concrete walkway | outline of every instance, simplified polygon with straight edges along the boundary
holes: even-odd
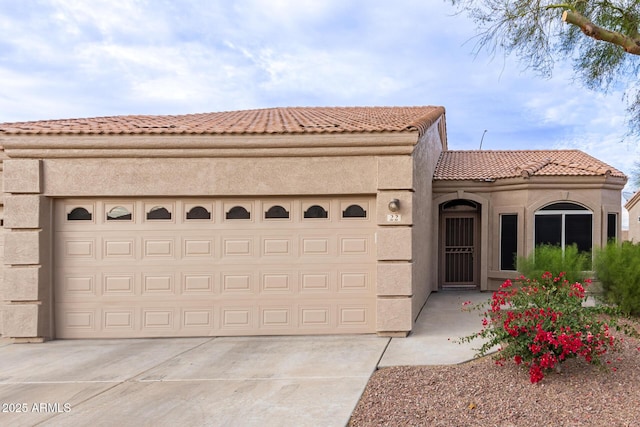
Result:
[[[276,337],[255,337],[54,341],[42,344],[8,344],[6,340],[0,342],[0,425],[17,426],[45,425],[50,426],[171,426],[175,425],[194,426],[345,426],[371,375],[378,366],[441,364],[459,363],[472,358],[474,353],[469,346],[455,344],[449,340],[478,331],[480,323],[479,312],[467,313],[460,311],[465,300],[477,301],[487,299],[491,294],[448,292],[431,294],[412,335],[407,338],[383,338],[371,335]]]
[[[478,310],[468,310],[473,305],[489,300],[491,293],[485,293],[465,291],[442,291],[431,294],[421,312],[410,336],[403,339],[392,339],[379,363],[378,367],[421,365],[441,365],[462,363],[473,359],[482,343],[479,339],[469,343],[462,344],[455,342],[458,338],[470,335],[481,330],[481,316],[483,312]],[[467,301],[471,301],[471,305],[465,307],[468,309],[463,311],[463,304]]]

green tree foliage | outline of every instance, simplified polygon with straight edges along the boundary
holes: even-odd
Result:
[[[640,0],[447,0],[455,6],[459,12],[468,14],[477,25],[479,30],[478,49],[485,48],[492,52],[502,50],[508,54],[514,53],[526,66],[545,76],[550,76],[556,60],[572,60],[576,75],[588,88],[605,91],[614,88],[624,88],[628,108],[630,133],[640,135],[640,84],[638,80],[640,69]]]
[[[612,242],[603,248],[597,249],[594,264],[597,278],[602,283],[604,301],[617,305],[624,314],[640,315],[640,244],[633,244],[629,242],[624,242],[620,245]]]
[[[636,189],[640,189],[640,162],[635,162],[634,164],[634,168],[631,173],[631,183]]]
[[[540,245],[535,248],[534,252],[527,257],[518,257],[517,262],[517,271],[527,277],[541,277],[545,272],[549,272],[554,276],[558,276],[562,273],[565,279],[572,283],[581,282],[587,277],[587,271],[591,269],[589,253],[580,253],[576,245],[567,246],[564,251],[559,246],[545,245]]]

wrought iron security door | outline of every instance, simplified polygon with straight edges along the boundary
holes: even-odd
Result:
[[[441,244],[441,279],[442,287],[477,287],[477,262],[479,259],[477,252],[477,214],[444,214],[443,234]]]

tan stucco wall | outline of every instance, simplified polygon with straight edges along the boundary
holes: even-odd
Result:
[[[618,236],[621,236],[621,190],[624,185],[624,180],[610,177],[534,177],[530,179],[519,178],[486,183],[466,181],[438,181],[434,183],[434,211],[443,202],[459,198],[473,200],[481,204],[481,290],[496,290],[505,279],[517,277],[517,273],[500,270],[499,261],[500,214],[518,214],[518,256],[526,256],[534,249],[534,215],[537,210],[552,202],[565,201],[574,202],[585,206],[593,212],[593,246],[600,246],[606,242],[606,222],[608,213],[618,213]]]
[[[210,195],[217,196],[256,195],[337,194],[375,194],[377,190],[377,164],[375,156],[361,157],[357,156],[338,157],[236,158],[157,159],[153,158],[129,159],[48,159],[44,162],[43,172],[46,177],[43,194],[51,197],[74,196],[196,196]]]
[[[627,203],[625,206],[627,208],[629,215],[629,227],[627,236],[627,240],[628,240],[634,243],[640,243],[640,191],[637,191],[634,195]]]
[[[412,313],[413,319],[416,319],[430,293],[437,290],[437,262],[433,261],[437,258],[437,233],[432,227],[432,219],[434,215],[432,196],[432,179],[440,154],[446,147],[446,139],[442,138],[444,124],[441,120],[433,126],[424,134],[414,152],[414,165],[413,169],[415,188],[413,210],[414,221],[413,228],[413,290]]]
[[[443,117],[418,140],[418,131],[389,136],[389,147],[383,144],[385,135],[373,134],[374,143],[366,145],[366,136],[345,138],[367,148],[361,153],[343,142],[314,154],[313,144],[288,152],[284,145],[266,153],[258,150],[253,158],[248,148],[236,157],[197,157],[212,154],[211,150],[204,152],[200,146],[194,148],[192,158],[188,149],[181,149],[177,157],[158,155],[157,146],[141,147],[130,153],[136,158],[126,158],[127,153],[111,149],[112,157],[103,152],[96,158],[97,149],[70,135],[21,144],[26,147],[10,150],[14,157],[6,161],[4,191],[11,208],[6,210],[5,227],[8,258],[4,260],[6,282],[0,295],[5,303],[3,330],[9,336],[27,341],[54,338],[52,263],[52,200],[65,197],[138,197],[314,195],[375,195],[378,215],[377,248],[378,269],[377,331],[382,334],[405,334],[410,331],[419,309],[434,286],[430,267],[431,241],[429,226],[431,211],[431,176],[446,137]],[[387,217],[389,200],[394,198],[401,200],[401,221],[388,222]],[[35,148],[39,143],[52,145],[55,149]],[[111,140],[118,141],[120,137],[114,135]]]

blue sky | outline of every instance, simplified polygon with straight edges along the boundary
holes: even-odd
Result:
[[[571,64],[559,64],[552,79],[544,79],[525,69],[513,58],[473,53],[475,27],[465,16],[455,15],[453,7],[441,0],[193,0],[0,0],[0,122],[132,114],[180,114],[284,106],[442,105],[446,108],[450,149],[478,149],[485,128],[483,149],[526,149],[579,148],[629,174],[640,155],[639,139],[622,140],[625,132],[625,111],[621,91],[605,95],[588,91],[572,80]]]

